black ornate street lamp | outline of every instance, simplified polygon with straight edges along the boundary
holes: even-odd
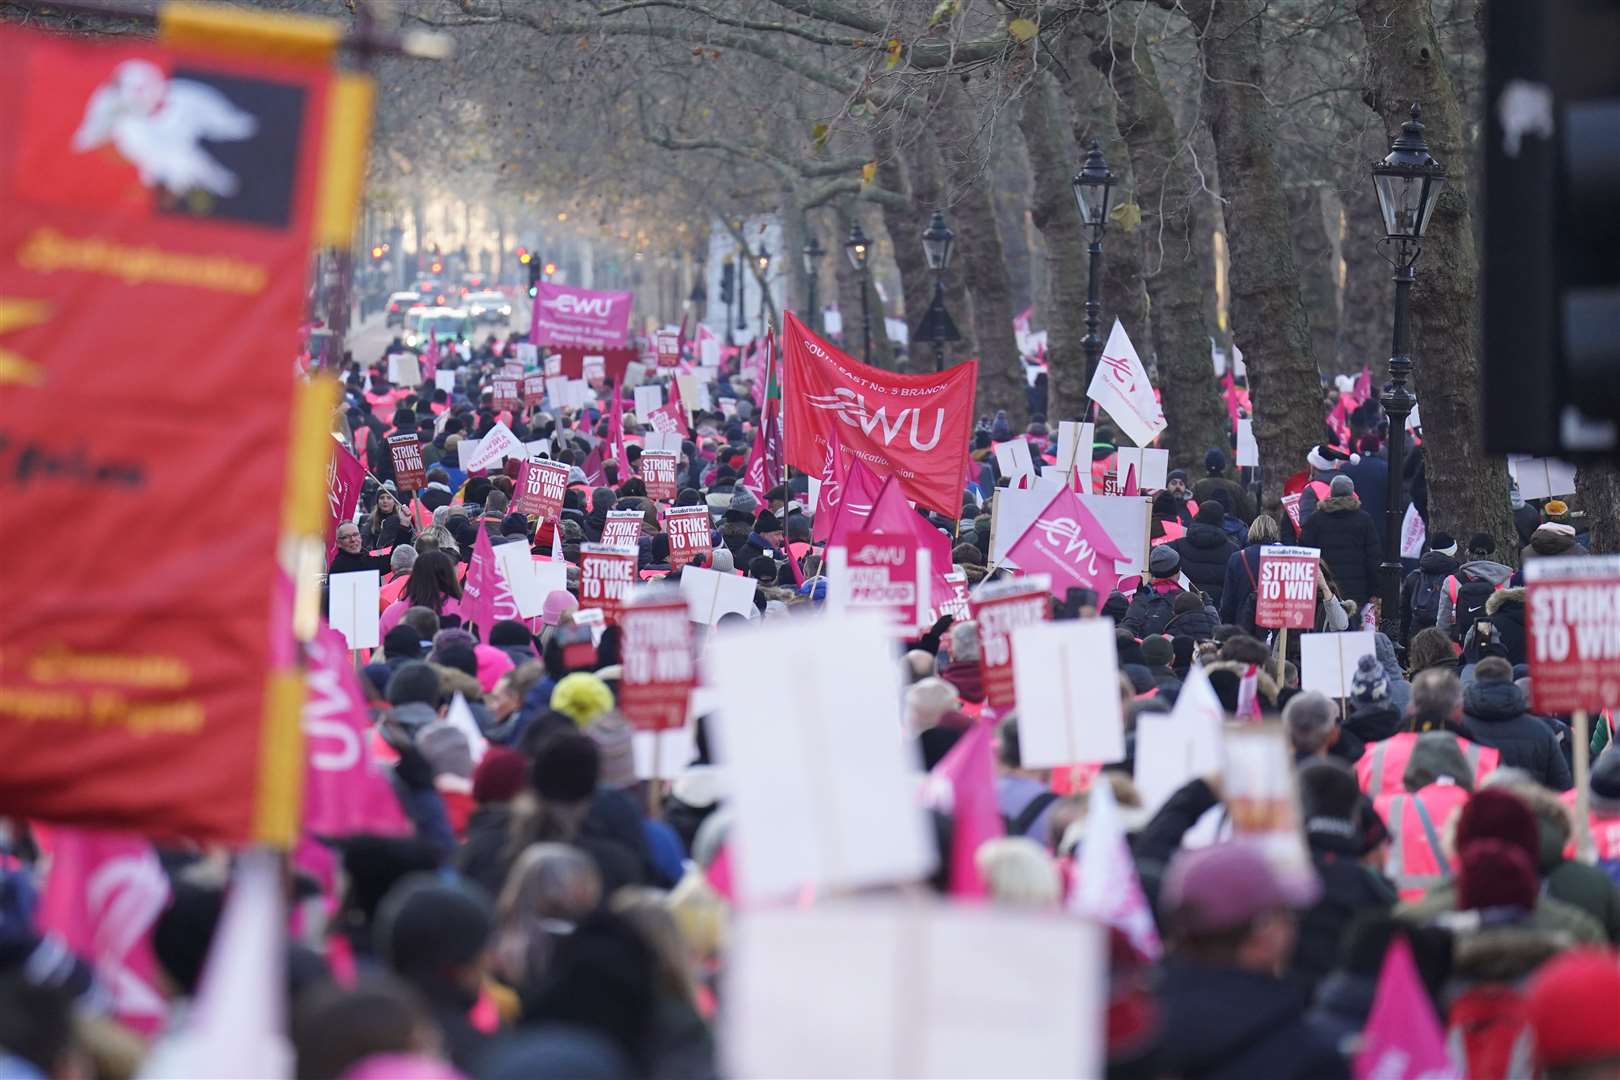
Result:
[[[1100,309],[1098,294],[1103,233],[1106,226],[1110,193],[1115,179],[1102,155],[1099,142],[1092,139],[1082,169],[1071,180],[1081,218],[1090,235],[1086,313],[1087,332],[1083,342],[1086,359],[1086,385],[1088,389],[1101,357],[1103,342],[1099,335]]]
[[[943,272],[948,266],[954,243],[954,233],[948,226],[941,210],[935,209],[921,237],[928,266],[935,274],[933,302],[918,331],[929,330],[928,336],[934,343],[936,372],[943,371],[946,342],[959,337],[944,305]]]
[[[869,303],[867,295],[868,285],[868,263],[870,252],[870,242],[862,230],[859,221],[852,222],[848,240],[844,246],[849,262],[859,275],[862,311],[863,342],[862,361],[870,364],[870,328]]]
[[[1413,366],[1409,348],[1409,311],[1415,264],[1421,253],[1421,242],[1445,180],[1445,168],[1432,157],[1424,137],[1419,105],[1413,104],[1410,117],[1392,144],[1388,155],[1371,169],[1386,235],[1379,242],[1380,253],[1395,269],[1395,306],[1392,355],[1389,362],[1390,381],[1383,389],[1379,400],[1389,420],[1388,497],[1385,509],[1383,561],[1380,568],[1381,624],[1393,641],[1398,637],[1401,572],[1400,531],[1405,512],[1403,482],[1406,422],[1418,402],[1407,384]]]
[[[819,240],[815,232],[811,232],[809,239],[802,249],[802,256],[807,288],[807,313],[811,327],[819,332],[821,328],[820,313],[817,292],[820,260],[828,253],[819,244]]]

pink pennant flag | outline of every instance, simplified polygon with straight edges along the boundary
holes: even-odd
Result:
[[[1144,957],[1156,961],[1162,953],[1162,945],[1130,852],[1110,783],[1098,777],[1091,786],[1083,841],[1071,865],[1070,910],[1122,931]]]
[[[463,596],[460,603],[460,612],[464,625],[477,625],[482,640],[486,640],[495,622],[517,618],[517,607],[510,588],[496,562],[488,532],[480,526],[477,532],[474,549],[463,585]]]
[[[41,841],[52,858],[39,913],[39,928],[58,937],[70,950],[94,963],[98,980],[112,998],[111,1012],[120,1022],[149,1037],[163,1027],[168,1004],[157,988],[157,966],[150,939],[152,928],[170,898],[169,882],[150,844],[140,836],[67,827],[40,828]]]
[[[1405,936],[1393,937],[1382,964],[1372,1007],[1352,1069],[1353,1080],[1454,1080],[1461,1074],[1448,1055],[1443,1034],[1429,998],[1422,985]]]
[[[561,521],[553,523],[552,529],[552,539],[550,553],[550,559],[554,562],[563,562],[565,557],[563,551]]]
[[[1126,474],[1121,485],[1121,494],[1125,496],[1139,496],[1136,469],[1134,465],[1129,465],[1126,470]]]
[[[1226,406],[1231,427],[1236,430],[1239,417],[1238,402],[1238,393],[1233,375],[1229,370],[1222,378],[1222,396]]]
[[[590,452],[580,466],[586,478],[587,483],[594,487],[604,486],[606,481],[603,465],[602,445],[600,441]]]
[[[425,381],[432,381],[436,373],[438,364],[441,358],[440,347],[434,330],[430,328],[429,345],[422,358],[422,373]]]
[[[1356,378],[1353,386],[1352,395],[1358,406],[1372,396],[1372,372],[1370,366],[1365,365]]]
[[[890,477],[885,483],[871,511],[859,526],[862,531],[914,537],[919,546],[930,552],[931,604],[937,608],[954,597],[954,591],[944,578],[953,565],[950,539],[919,515],[906,499],[898,478]]]
[[[756,431],[754,442],[741,484],[763,507],[766,501],[766,493],[782,481],[782,445],[779,416],[775,408],[776,402],[771,400],[765,408],[766,416]]]
[[[1061,598],[1071,586],[1090,587],[1103,596],[1113,589],[1117,580],[1115,562],[1123,557],[1105,530],[1074,492],[1066,488],[1060,489],[1048,505],[1007,551],[1007,556],[1026,574],[1050,574],[1052,593]]]
[[[1248,720],[1257,721],[1262,719],[1259,696],[1258,667],[1251,663],[1240,680],[1235,718],[1240,721]]]
[[[317,836],[332,837],[356,834],[409,835],[412,829],[385,774],[371,755],[371,721],[344,636],[322,623],[309,647],[306,674],[307,696],[303,708],[301,725],[305,739],[306,764],[303,809],[304,828]]]
[[[812,540],[819,542],[825,541],[831,532],[843,494],[845,469],[842,444],[836,441],[826,442],[812,526]]]
[[[991,727],[985,723],[977,723],[961,737],[931,772],[930,777],[948,783],[951,791],[952,839],[950,858],[950,893],[960,897],[984,897],[988,891],[976,865],[975,856],[981,844],[1005,835],[995,790],[995,768],[991,743]]]
[[[843,479],[841,497],[833,520],[828,530],[829,543],[838,543],[851,532],[860,529],[875,505],[885,483],[858,457],[851,455]]]
[[[623,483],[632,475],[626,449],[623,419],[622,377],[613,379],[611,384],[608,439],[619,470],[618,477],[620,483]]]

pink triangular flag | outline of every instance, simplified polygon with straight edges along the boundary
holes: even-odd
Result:
[[[860,528],[874,507],[885,483],[858,457],[851,455],[842,480],[842,491],[836,514],[827,534],[830,543]]]
[[[1106,531],[1073,491],[1064,488],[1059,490],[1047,506],[1008,549],[1006,555],[1026,574],[1044,573],[1051,575],[1051,593],[1062,598],[1068,588],[1078,586],[1091,588],[1104,596],[1114,588],[1117,580],[1115,562],[1123,557]]]
[[[303,807],[304,828],[317,836],[334,837],[354,834],[409,835],[412,830],[389,781],[371,756],[371,721],[344,636],[322,623],[309,647],[305,678],[307,687],[301,725],[305,739],[306,768]]]
[[[1352,1069],[1354,1080],[1451,1080],[1461,1075],[1446,1052],[1445,1040],[1429,998],[1422,985],[1406,937],[1398,935],[1391,940],[1382,965],[1372,1007]]]
[[[460,602],[460,614],[464,627],[476,625],[485,640],[496,619],[495,610],[497,593],[504,582],[496,564],[488,532],[480,525],[477,530],[473,553],[463,584],[463,595]]]
[[[560,520],[552,524],[552,540],[550,552],[550,559],[554,562],[560,562],[564,561],[561,525]]]
[[[1070,910],[1122,931],[1143,956],[1156,961],[1163,951],[1153,916],[1135,868],[1110,784],[1100,776],[1092,780],[1083,842],[1071,866]]]
[[[921,517],[905,498],[903,488],[897,477],[890,477],[885,483],[871,511],[859,526],[860,530],[892,535],[912,536],[930,555],[931,603],[937,606],[952,599],[953,591],[943,576],[953,566],[950,539]]]
[[[991,728],[987,723],[977,723],[962,735],[929,775],[950,784],[952,793],[952,847],[950,855],[950,891],[953,896],[982,897],[986,895],[986,886],[977,868],[976,853],[983,843],[1005,835],[995,790],[995,768],[991,743]]]
[[[1135,465],[1128,465],[1120,493],[1125,496],[1137,496],[1139,493]]]
[[[825,541],[830,534],[843,495],[845,470],[842,444],[834,440],[824,444],[826,448],[822,466],[812,527],[812,539],[817,542]]]

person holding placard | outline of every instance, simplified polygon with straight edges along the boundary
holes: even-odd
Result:
[[[378,491],[376,504],[365,520],[363,532],[363,543],[367,550],[391,549],[398,545],[410,543],[414,536],[414,530],[404,507],[398,500],[393,491],[386,486]]]

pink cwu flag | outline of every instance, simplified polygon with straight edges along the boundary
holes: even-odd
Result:
[[[825,541],[831,532],[843,492],[845,469],[841,444],[836,441],[824,443],[826,450],[820,474],[812,528],[812,539],[817,542]]]
[[[995,789],[995,769],[991,744],[991,729],[987,723],[975,723],[954,745],[930,773],[930,779],[947,783],[951,790],[952,842],[950,857],[950,891],[953,896],[980,898],[986,895],[986,886],[977,868],[976,853],[983,843],[1005,835]]]
[[[496,622],[518,618],[517,608],[509,586],[495,561],[492,544],[486,530],[480,526],[464,583],[460,611],[464,623],[478,626],[481,640],[487,640],[490,630]]]
[[[1429,998],[1422,985],[1406,937],[1397,935],[1391,942],[1382,965],[1372,1007],[1352,1069],[1354,1080],[1454,1080],[1461,1075],[1447,1054],[1445,1039]]]
[[[305,739],[306,765],[303,809],[305,829],[318,836],[331,837],[365,833],[385,835],[410,835],[411,829],[389,782],[370,754],[370,719],[344,637],[323,623],[310,645],[306,673],[307,694],[301,724]]]
[[[1117,580],[1115,561],[1123,557],[1105,530],[1074,492],[1065,487],[1058,492],[1047,506],[1007,551],[1007,556],[1026,574],[1045,573],[1051,575],[1051,592],[1061,598],[1071,586],[1089,587],[1104,596],[1114,588]]]
[[[156,987],[157,966],[150,939],[152,928],[170,898],[169,882],[150,844],[140,836],[67,827],[41,828],[42,845],[48,849],[52,860],[39,915],[40,928],[57,936],[71,951],[94,962],[98,982],[110,993],[114,1018],[144,1035],[153,1035],[163,1026],[168,1004]],[[343,645],[345,664],[349,654]]]

